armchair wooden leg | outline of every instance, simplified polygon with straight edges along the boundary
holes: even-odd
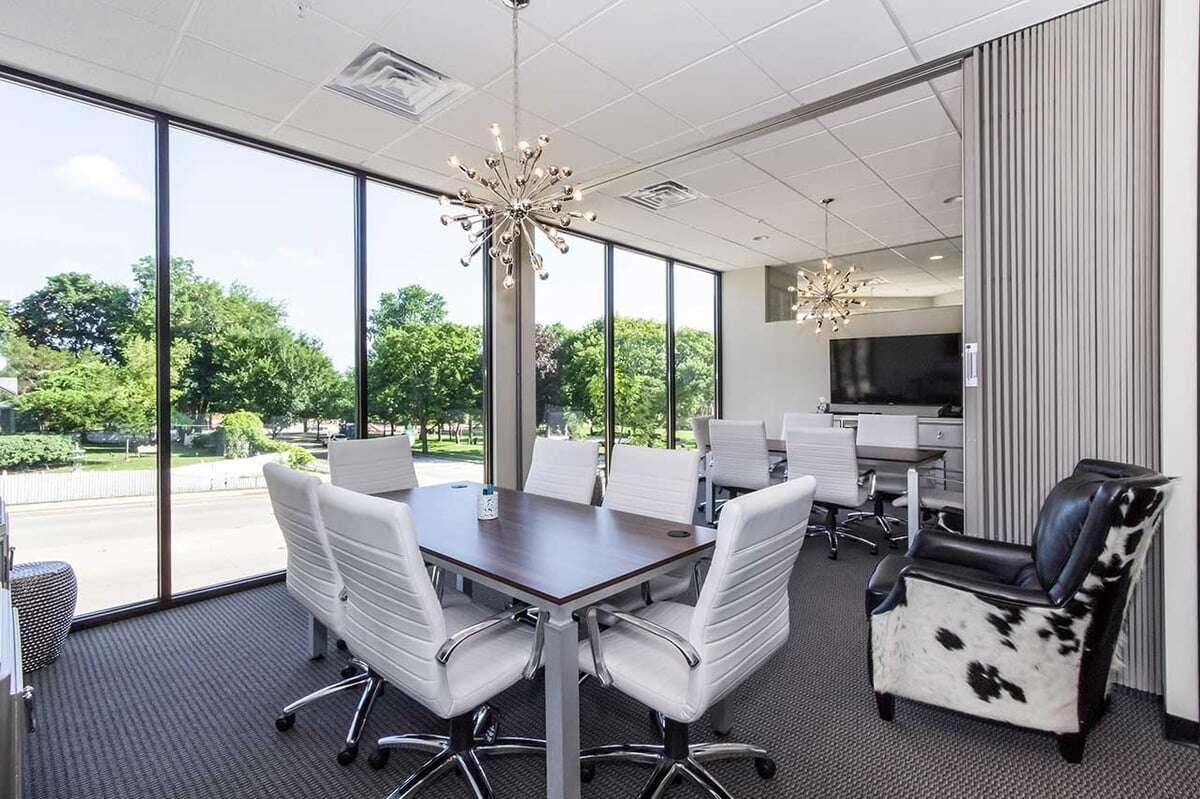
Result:
[[[875,692],[875,696],[879,717],[883,720],[888,722],[893,721],[894,717],[895,699],[894,695],[886,693]]]
[[[1073,733],[1055,735],[1059,753],[1066,762],[1074,764],[1081,764],[1086,742],[1086,733]]]

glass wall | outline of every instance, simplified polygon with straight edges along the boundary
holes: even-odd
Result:
[[[550,277],[536,282],[535,317],[535,361],[538,435],[554,438],[590,439],[600,442],[601,462],[604,462],[605,422],[605,245],[590,239],[566,236],[570,251],[563,255],[551,246],[539,247]]]
[[[692,427],[692,417],[698,415],[714,415],[716,400],[715,273],[675,264],[673,268],[673,297],[676,447],[694,447],[695,443]]]
[[[179,592],[283,569],[286,551],[262,481],[262,465],[276,460],[326,476],[328,437],[347,434],[354,415],[354,234],[353,179],[350,175],[174,127],[170,134],[171,193],[172,543],[173,591]]]
[[[156,402],[153,255],[155,251],[154,126],[151,121],[0,81],[0,136],[3,167],[0,182],[0,464],[0,493],[9,508],[17,561],[62,560],[72,564],[78,579],[78,614],[154,598],[158,592],[158,548],[156,510]]]
[[[666,276],[667,264],[664,260],[617,247],[613,254],[614,435],[613,442],[655,447],[667,447],[667,364],[666,321],[667,315]]]
[[[432,197],[370,181],[367,188],[367,268],[368,325],[367,405],[370,436],[406,434],[412,439],[418,477],[422,485],[461,480],[484,480],[483,352],[484,293],[481,255],[464,268],[459,261],[468,245],[460,228],[439,224],[443,210]]]

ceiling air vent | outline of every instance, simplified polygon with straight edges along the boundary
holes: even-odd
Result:
[[[378,45],[371,45],[329,84],[330,89],[416,122],[424,120],[469,90],[468,86],[452,79],[433,69]]]
[[[658,211],[678,206],[697,199],[701,196],[689,187],[672,180],[668,180],[638,189],[623,195],[624,199],[651,210]]]

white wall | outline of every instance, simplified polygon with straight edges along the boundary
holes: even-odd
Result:
[[[1193,721],[1200,719],[1198,688],[1197,551],[1197,212],[1198,32],[1200,28],[1200,4],[1195,0],[1162,0],[1161,139],[1161,262],[1162,376],[1161,399],[1162,427],[1162,465],[1165,473],[1181,477],[1168,508],[1164,531],[1164,565],[1165,709],[1168,714]]]
[[[765,323],[765,267],[725,272],[722,278],[723,394],[722,416],[729,419],[749,418],[766,420],[768,436],[778,436],[783,412],[790,411],[813,411],[820,397],[830,395],[828,334],[814,335],[812,324],[797,325],[792,321]],[[962,330],[962,306],[940,306],[911,310],[857,314],[838,337],[863,337],[958,332]]]

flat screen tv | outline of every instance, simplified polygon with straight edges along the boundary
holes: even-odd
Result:
[[[831,398],[832,404],[912,405],[941,406],[947,404],[962,405],[962,387],[961,334],[921,335],[842,339],[830,339]]]

